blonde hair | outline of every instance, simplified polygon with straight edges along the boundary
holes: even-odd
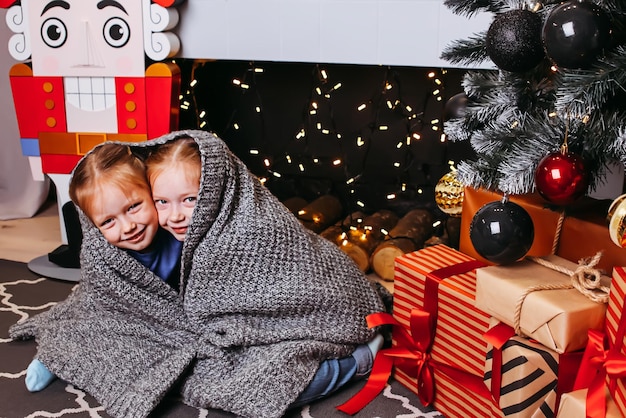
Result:
[[[122,190],[126,190],[130,188],[138,188],[150,191],[150,186],[146,174],[145,164],[125,145],[109,143],[104,143],[94,149],[82,159],[74,171],[69,187],[69,194],[72,201],[92,220],[91,212],[93,199],[99,191],[100,185],[106,183],[112,183],[116,185]]]
[[[149,154],[145,161],[146,169],[146,174],[150,184],[153,184],[155,178],[166,168],[176,164],[183,164],[192,167],[193,171],[187,171],[186,175],[193,175],[199,184],[201,172],[201,157],[197,143],[191,138],[186,137],[173,141],[168,142],[159,146]]]

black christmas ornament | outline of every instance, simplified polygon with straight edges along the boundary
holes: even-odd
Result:
[[[486,37],[486,52],[497,67],[510,72],[522,72],[530,70],[540,63],[545,56],[541,38],[542,22],[539,15],[528,10],[513,10],[497,15],[489,27]]]
[[[540,195],[548,201],[554,204],[562,206],[570,205],[580,198],[585,195],[589,185],[589,174],[584,161],[581,157],[576,154],[565,151],[559,151],[549,154],[541,159],[535,172],[535,185]]]
[[[611,23],[608,16],[601,7],[593,3],[585,1],[572,0],[561,4],[552,10],[546,20],[542,32],[542,38],[547,56],[558,66],[566,68],[581,69],[588,68],[601,53],[610,41],[611,31]]]
[[[534,227],[532,219],[525,209],[505,198],[501,201],[490,202],[479,209],[474,216],[470,225],[470,239],[477,253],[486,259],[497,264],[510,264],[522,258],[531,247],[534,239]]]
[[[456,94],[449,98],[444,107],[444,120],[447,121],[447,120],[459,118],[466,107],[468,99],[465,93],[461,91],[461,93]]]

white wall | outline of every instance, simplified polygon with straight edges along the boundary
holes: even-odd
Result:
[[[181,40],[182,49],[179,55],[186,58],[200,58],[269,61],[361,64],[433,67],[451,67],[450,63],[439,59],[441,52],[451,41],[464,38],[488,29],[492,14],[484,13],[468,18],[455,15],[439,0],[187,0],[179,9],[181,18],[177,32]],[[489,61],[482,68],[494,68]]]
[[[8,52],[8,41],[12,33],[4,22],[6,10],[0,8],[0,128],[0,219],[9,219],[29,217],[36,213],[47,196],[49,185],[48,181],[35,181],[32,177],[28,158],[22,155],[20,143],[20,137],[16,119],[10,86],[9,76],[10,67],[16,63]]]

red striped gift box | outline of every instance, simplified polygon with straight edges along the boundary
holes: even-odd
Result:
[[[503,415],[493,400],[480,396],[473,391],[469,390],[444,373],[439,373],[435,372],[435,383],[436,391],[433,406],[446,417],[480,418],[491,417],[502,417]],[[403,385],[408,388],[416,388],[416,379],[403,371],[399,368],[395,368],[394,378]]]
[[[394,291],[394,301],[393,316],[403,325],[408,327],[411,310],[417,308],[426,310],[436,315],[437,326],[431,354],[433,360],[449,365],[478,376],[483,376],[485,357],[488,347],[482,336],[489,328],[490,316],[474,307],[476,288],[476,276],[475,269],[445,277],[449,273],[454,271],[455,266],[479,267],[484,266],[471,257],[444,245],[437,245],[398,257],[395,262]]]
[[[615,267],[613,270],[610,294],[607,311],[606,326],[606,332],[608,336],[610,348],[620,343],[616,339],[620,322],[624,313],[624,301],[626,297],[626,267]],[[626,416],[626,377],[617,379],[614,383],[609,385],[611,393],[617,407],[623,416]],[[620,353],[626,356],[626,336],[621,343],[621,348]]]

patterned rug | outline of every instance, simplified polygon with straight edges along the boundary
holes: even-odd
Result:
[[[67,297],[75,283],[43,278],[29,271],[26,264],[0,259],[0,418],[70,417],[81,418],[109,417],[101,405],[85,392],[61,380],[57,380],[44,390],[37,393],[29,393],[24,386],[25,369],[35,355],[36,347],[34,341],[13,342],[8,337],[8,328],[20,319],[42,312]],[[414,394],[393,379],[382,394],[354,417],[391,418],[442,418],[441,414],[422,405]],[[326,399],[287,413],[286,418],[347,418],[348,416],[336,410],[335,406],[342,404],[361,388],[364,382],[359,382]],[[173,394],[166,397],[150,417],[194,418],[213,417],[234,417],[224,411],[196,409],[185,405]]]

